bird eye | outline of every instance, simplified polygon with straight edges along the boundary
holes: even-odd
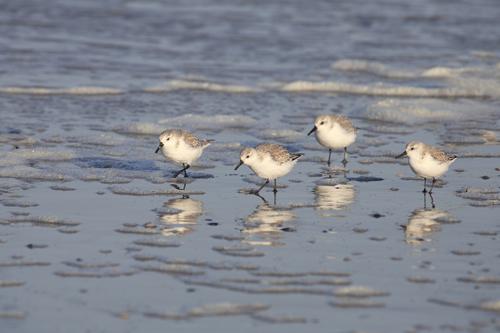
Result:
[[[322,121],[321,120],[320,125],[323,125],[324,123],[324,121]]]
[[[167,138],[166,141],[169,141],[170,139],[171,138]]]
[[[247,155],[246,158],[248,159],[250,156],[251,155]]]
[[[410,149],[410,150],[414,150],[416,148],[413,147],[411,148]]]

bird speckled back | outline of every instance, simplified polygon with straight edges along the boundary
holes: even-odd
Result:
[[[349,133],[356,132],[356,129],[350,119],[343,115],[330,115],[331,118],[340,125],[343,129]]]
[[[427,150],[430,155],[435,159],[442,163],[447,163],[452,161],[458,158],[454,155],[448,154],[445,152],[437,148],[429,146],[426,146]]]
[[[214,140],[202,140],[198,138],[189,132],[179,129],[168,129],[170,130],[166,130],[160,134],[160,137],[167,136],[172,136],[177,138],[178,139],[183,139],[185,143],[189,145],[194,148],[197,148],[205,146]]]
[[[267,153],[271,155],[272,159],[279,163],[285,163],[291,160],[293,160],[299,157],[300,155],[299,154],[295,154],[289,153],[287,149],[280,145],[276,144],[271,144],[265,143],[267,144],[261,144],[256,147],[257,152],[262,153]]]

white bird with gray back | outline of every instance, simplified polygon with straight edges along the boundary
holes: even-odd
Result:
[[[259,145],[254,148],[244,148],[240,154],[240,163],[235,167],[235,171],[243,164],[247,165],[259,177],[266,179],[265,183],[253,193],[258,194],[262,188],[272,180],[274,180],[274,185],[273,192],[276,193],[277,189],[276,179],[289,173],[292,169],[298,160],[303,154],[299,153],[291,153],[282,145],[265,143]]]
[[[344,157],[342,161],[345,167],[347,163],[347,147],[354,143],[357,135],[357,131],[350,119],[342,115],[318,115],[315,120],[313,129],[307,135],[314,133],[317,140],[321,145],[329,149],[329,155],[327,165],[330,166],[331,162],[331,156],[332,150],[340,149],[344,149]]]
[[[187,177],[187,171],[192,165],[202,154],[204,149],[210,145],[213,140],[203,140],[198,138],[191,133],[187,131],[179,129],[168,129],[161,133],[159,137],[159,144],[155,152],[156,154],[161,150],[162,154],[169,160],[182,165],[182,169],[174,174],[174,178],[184,172],[184,176]]]
[[[429,193],[432,193],[433,188],[437,178],[441,177],[448,171],[449,167],[457,158],[457,156],[449,154],[437,148],[418,141],[412,141],[406,145],[405,151],[396,157],[397,158],[408,157],[411,170],[418,176],[424,178],[424,188],[423,192],[427,193],[426,184],[427,179],[432,179],[432,184]]]

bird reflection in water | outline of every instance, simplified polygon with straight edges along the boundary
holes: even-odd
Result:
[[[345,210],[348,206],[354,202],[356,195],[356,190],[353,184],[345,183],[339,183],[337,184],[321,184],[316,186],[314,190],[315,197],[316,209],[321,211],[326,210]]]
[[[435,208],[434,199],[431,194],[431,208],[427,208],[427,199],[424,193],[424,208],[420,208],[416,209],[410,214],[407,225],[402,226],[405,233],[405,239],[407,244],[413,245],[417,245],[430,240],[429,236],[434,232],[441,230],[441,223],[456,223],[457,221],[449,212]]]
[[[197,224],[199,218],[203,213],[203,201],[193,199],[187,196],[180,198],[172,199],[164,203],[164,207],[168,209],[168,210],[161,213],[160,218],[163,223],[169,225],[162,230],[162,234],[166,236],[185,234],[193,231],[193,225]]]
[[[289,222],[296,219],[296,215],[288,208],[271,206],[266,201],[257,207],[245,220],[244,228],[243,232],[249,236],[257,235],[259,239],[257,240],[250,238],[246,239],[245,242],[254,245],[278,246],[283,244],[279,241],[284,231],[290,231],[294,229],[285,225]]]
[[[349,169],[347,169],[347,161],[346,163],[342,163],[342,166],[336,166],[324,168],[321,170],[323,170],[322,174],[329,180],[338,179],[342,179],[346,180],[348,179],[347,174],[349,173]]]

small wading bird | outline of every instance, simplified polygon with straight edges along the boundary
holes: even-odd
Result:
[[[264,143],[259,145],[254,148],[244,148],[240,154],[240,162],[235,168],[236,171],[241,165],[246,164],[258,177],[266,179],[265,183],[255,191],[252,191],[252,194],[258,194],[262,188],[268,184],[272,180],[274,180],[273,192],[276,193],[277,189],[276,179],[289,173],[292,169],[298,160],[303,154],[299,153],[290,153],[285,147],[275,144]]]
[[[162,154],[168,159],[176,163],[181,164],[183,168],[179,171],[175,173],[174,178],[176,178],[179,174],[184,173],[184,177],[188,176],[186,170],[190,168],[192,164],[200,157],[204,149],[210,145],[213,140],[201,140],[189,132],[179,129],[169,129],[161,133],[159,137],[159,145],[154,153],[158,153],[161,149]]]
[[[424,178],[424,188],[423,193],[427,193],[426,184],[427,178],[432,178],[432,184],[429,193],[432,193],[433,188],[437,178],[438,178],[445,174],[451,164],[457,159],[457,155],[450,155],[439,149],[417,141],[413,141],[408,143],[404,152],[396,157],[397,158],[409,157],[409,164],[412,171],[420,177]]]
[[[320,115],[316,117],[313,129],[308,134],[308,136],[314,133],[317,140],[321,145],[329,149],[329,155],[327,165],[330,166],[331,162],[331,154],[333,149],[344,149],[344,157],[341,164],[347,165],[347,147],[354,143],[356,138],[357,132],[350,119],[342,115]]]

